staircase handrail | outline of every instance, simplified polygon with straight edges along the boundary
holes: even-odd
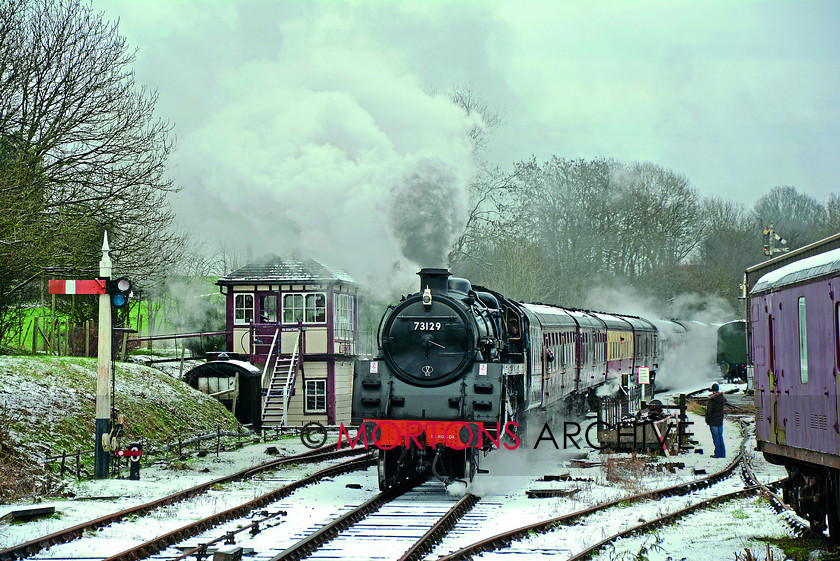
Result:
[[[284,401],[283,412],[282,426],[287,426],[287,415],[291,397],[290,387],[294,382],[293,374],[296,376],[298,364],[298,350],[302,334],[302,330],[300,330],[296,339],[289,367],[282,397]]]
[[[279,333],[280,333],[279,324],[278,325],[278,329],[276,329],[274,334],[268,355],[268,359],[266,361],[261,379],[261,381],[265,386],[266,377],[268,373],[268,369],[270,364],[272,364],[271,358],[274,354],[275,347],[277,342]],[[279,352],[278,357],[279,359]]]
[[[267,386],[268,388],[263,404],[262,413],[262,418],[264,418],[271,402],[272,392],[271,385],[271,379],[273,379],[274,373],[274,367],[271,358],[274,354],[275,346],[277,345],[278,337],[280,332],[279,323],[275,332],[267,359],[264,368],[263,374],[261,380],[263,387],[266,387],[265,381],[268,374],[269,364],[272,368],[272,375]],[[275,360],[275,364],[278,359],[279,361],[279,351]]]

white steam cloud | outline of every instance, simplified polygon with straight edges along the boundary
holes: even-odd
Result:
[[[187,226],[208,241],[216,239],[241,248],[252,247],[253,254],[302,255],[320,258],[363,281],[399,270],[413,276],[417,266],[437,265],[453,234],[462,227],[467,183],[473,160],[466,132],[475,125],[475,116],[468,116],[445,96],[433,95],[397,55],[357,33],[340,18],[325,16],[318,18],[278,22],[282,45],[276,54],[233,68],[203,103],[213,106],[201,124],[179,140],[179,149],[173,158],[183,190],[172,203],[180,217],[195,217]]]
[[[716,362],[717,326],[737,318],[735,312],[725,300],[715,295],[682,294],[667,302],[659,302],[651,297],[642,296],[631,289],[596,288],[585,297],[585,307],[593,310],[637,316],[653,321],[660,333],[660,338],[668,342],[657,372],[656,383],[657,389],[667,389],[671,391],[691,391],[708,384],[720,377],[720,370]],[[675,329],[672,319],[679,321],[688,331],[684,334]]]

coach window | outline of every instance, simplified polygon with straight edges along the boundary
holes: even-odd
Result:
[[[234,324],[248,324],[252,322],[254,317],[254,298],[252,294],[234,294]]]
[[[836,365],[840,368],[840,304],[837,304],[835,311],[835,336],[836,346],[835,353]]]
[[[806,315],[806,305],[804,296],[798,299],[799,327],[799,338],[801,383],[808,383],[808,367],[807,344]]]
[[[305,388],[306,413],[321,413],[326,412],[326,390],[327,382],[323,379],[307,380]]]

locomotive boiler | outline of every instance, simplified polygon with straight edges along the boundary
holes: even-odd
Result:
[[[554,411],[572,407],[585,409],[593,389],[615,378],[626,383],[630,374],[645,365],[655,377],[660,355],[657,327],[643,318],[516,302],[488,289],[472,286],[468,280],[451,277],[449,270],[428,268],[420,270],[420,292],[406,296],[386,311],[378,327],[379,352],[373,359],[356,361],[351,416],[367,443],[374,443],[379,450],[378,469],[379,487],[384,490],[427,470],[443,481],[472,481],[481,453],[500,448],[514,449],[522,443],[527,422],[535,411]]]

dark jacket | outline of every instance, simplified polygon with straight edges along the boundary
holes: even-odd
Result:
[[[725,397],[721,392],[716,392],[711,394],[708,400],[705,414],[705,418],[707,425],[714,426],[720,426],[723,424]]]

